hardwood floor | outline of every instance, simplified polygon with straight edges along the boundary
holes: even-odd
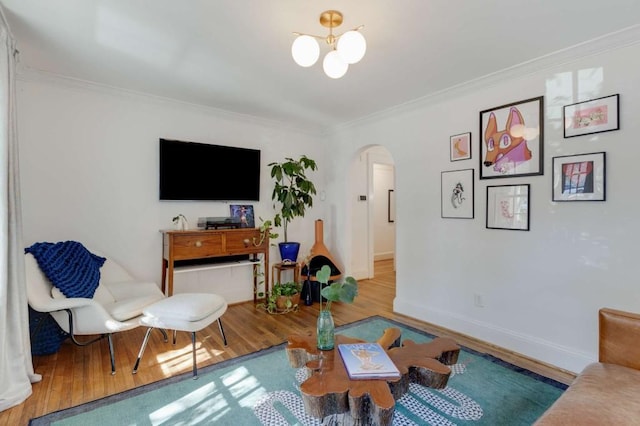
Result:
[[[42,381],[33,385],[33,393],[24,403],[0,413],[0,425],[27,425],[32,418],[114,394],[192,370],[192,360],[190,334],[178,333],[176,346],[163,342],[160,332],[153,331],[137,374],[131,374],[146,328],[140,328],[113,335],[117,373],[111,376],[108,346],[105,340],[86,347],[77,347],[67,340],[57,354],[34,357],[34,370],[42,376]],[[271,315],[256,308],[251,301],[230,306],[222,319],[229,346],[224,347],[216,322],[197,334],[198,341],[197,358],[199,367],[205,366],[279,344],[285,341],[288,335],[295,333],[313,334],[318,313],[318,304],[302,306],[298,312],[284,315]],[[353,305],[335,303],[332,307],[332,313],[337,326],[375,315],[398,320],[436,335],[453,337],[460,344],[478,351],[489,353],[512,363],[567,384],[575,377],[570,373],[448,330],[394,313],[393,302],[395,295],[395,274],[392,260],[376,262],[375,279],[359,281],[359,294]]]

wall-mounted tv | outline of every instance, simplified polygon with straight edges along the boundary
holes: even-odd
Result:
[[[185,200],[240,201],[259,201],[260,185],[260,150],[192,142],[164,139],[160,138],[159,143],[159,200]]]

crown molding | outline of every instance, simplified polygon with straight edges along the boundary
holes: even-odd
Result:
[[[269,127],[273,129],[291,131],[315,137],[326,137],[340,131],[374,122],[398,114],[402,114],[433,105],[456,96],[480,89],[497,85],[507,80],[511,80],[570,63],[589,57],[616,50],[640,43],[640,24],[637,24],[569,47],[457,85],[411,100],[354,120],[332,126],[318,127],[302,127],[283,122],[245,114],[236,113],[231,111],[117,87],[25,67],[18,62],[17,78],[22,81],[36,81],[91,91],[162,104],[173,104],[240,122]]]
[[[617,50],[640,43],[640,24],[639,24],[596,38],[578,44],[510,67],[412,100],[386,109],[352,121],[331,127],[327,134],[333,133],[384,119],[394,115],[406,113],[436,104],[453,97],[462,95],[466,93],[500,84],[507,80],[512,80],[577,61],[586,58]]]
[[[81,79],[28,67],[18,62],[17,69],[17,79],[26,82],[32,82],[45,83],[66,88],[87,91],[139,101],[165,105],[172,105],[192,110],[195,112],[211,114],[226,119],[244,124],[250,124],[267,127],[271,129],[289,131],[316,137],[322,132],[323,128],[316,128],[312,129],[293,125],[292,124],[250,115],[238,113],[232,111],[161,96]]]

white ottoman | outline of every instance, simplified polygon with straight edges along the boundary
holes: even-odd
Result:
[[[225,347],[227,342],[220,318],[227,308],[227,301],[219,295],[206,293],[182,293],[168,297],[145,308],[141,320],[141,324],[148,326],[140,351],[133,370],[133,374],[137,373],[138,366],[147,344],[150,333],[155,328],[173,330],[173,344],[176,344],[176,331],[186,331],[192,333],[193,377],[197,379],[196,347],[195,336],[196,332],[210,325],[213,321],[217,320]]]

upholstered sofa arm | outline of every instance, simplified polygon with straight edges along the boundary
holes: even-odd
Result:
[[[602,308],[599,312],[599,361],[603,363],[615,364],[635,369],[640,370],[640,323],[640,315],[638,314],[606,308]]]
[[[534,425],[538,426],[595,425],[637,425],[640,418],[640,402],[636,396],[640,393],[640,344],[640,315],[602,307],[599,311],[599,362],[593,362],[584,368],[570,386]]]

